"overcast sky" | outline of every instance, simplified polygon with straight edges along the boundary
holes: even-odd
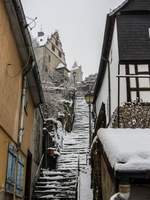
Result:
[[[83,67],[84,77],[90,74],[96,73],[98,70],[101,52],[103,35],[106,18],[106,14],[112,9],[119,5],[124,0],[22,0],[25,11],[27,17],[33,18],[37,17],[36,26],[31,32],[35,37],[42,26],[42,30],[44,31],[46,36],[50,35],[56,30],[58,30],[60,35],[63,47],[66,57],[68,68],[71,68],[74,62],[75,61]]]

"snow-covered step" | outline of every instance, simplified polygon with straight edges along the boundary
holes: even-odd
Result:
[[[89,132],[88,125],[89,127],[88,114],[88,107],[84,100],[82,97],[78,97],[76,102],[75,113],[75,120],[74,127],[72,132],[64,135],[63,148],[61,154],[58,158],[57,169],[52,171],[45,170],[41,170],[41,176],[38,181],[36,185],[33,199],[38,200],[38,199],[49,200],[66,200],[68,199],[73,200],[77,200],[77,186],[78,180],[79,166],[80,164],[80,170],[81,172],[86,170],[86,166],[88,157],[89,147]]]

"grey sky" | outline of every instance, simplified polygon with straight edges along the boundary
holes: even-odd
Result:
[[[89,74],[96,73],[98,70],[99,63],[101,51],[103,34],[105,25],[106,15],[109,11],[119,5],[124,0],[22,0],[25,11],[26,16],[33,18],[38,16],[36,28],[32,29],[32,34],[35,36],[37,32],[41,29],[41,24],[43,30],[47,36],[54,32],[55,30],[59,31],[64,51],[66,56],[66,60],[69,68],[72,66],[74,61],[76,61],[83,66],[84,76],[86,76]]]

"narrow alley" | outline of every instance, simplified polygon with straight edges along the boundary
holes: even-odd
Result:
[[[90,177],[89,154],[89,139],[88,106],[85,102],[84,97],[76,97],[75,114],[75,121],[72,133],[67,133],[64,135],[63,148],[61,154],[58,159],[57,165],[57,169],[51,171],[45,170],[41,170],[41,175],[36,185],[36,189],[34,193],[34,199],[53,199],[57,200],[61,199],[68,200],[66,199],[91,200],[92,198],[92,192],[90,188]]]

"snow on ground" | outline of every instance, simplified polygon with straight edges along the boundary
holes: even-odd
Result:
[[[43,170],[42,175],[39,179],[38,185],[36,188],[36,192],[38,197],[45,199],[69,199],[76,200],[76,189],[78,177],[78,174],[80,174],[79,190],[80,198],[77,200],[92,200],[92,191],[90,188],[91,181],[90,172],[90,166],[88,165],[89,143],[89,131],[88,106],[85,102],[84,97],[77,97],[76,101],[75,112],[75,121],[72,133],[63,133],[61,125],[58,129],[59,135],[63,137],[63,143],[61,139],[62,146],[61,151],[61,155],[58,157],[57,168],[55,171]]]
[[[87,165],[85,169],[81,169],[80,173],[79,190],[80,188],[79,198],[77,199],[84,200],[92,200],[93,198],[93,192],[91,188],[91,169],[89,165]]]
[[[98,136],[103,146],[104,150],[106,153],[110,163],[112,167],[116,170],[133,170],[135,171],[150,170],[150,130],[148,129],[114,129],[109,128],[105,129],[100,129],[98,132]]]

